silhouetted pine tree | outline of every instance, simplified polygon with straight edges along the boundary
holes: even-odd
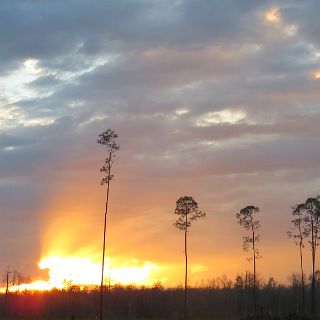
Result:
[[[197,202],[190,196],[184,196],[179,198],[176,202],[175,214],[179,217],[174,224],[175,227],[183,231],[184,231],[184,241],[185,263],[185,284],[184,315],[184,319],[187,320],[188,314],[187,310],[188,310],[187,296],[188,280],[188,266],[187,243],[187,234],[189,229],[191,225],[191,222],[200,219],[202,219],[207,215],[203,212],[199,211]]]
[[[240,210],[240,212],[236,214],[237,219],[239,224],[244,227],[244,229],[250,232],[250,235],[243,237],[243,250],[248,252],[251,246],[252,252],[252,258],[248,259],[253,261],[253,296],[254,312],[254,316],[258,315],[257,314],[256,287],[257,287],[256,274],[256,259],[260,257],[259,252],[256,247],[256,243],[260,240],[259,234],[258,236],[257,231],[260,227],[260,224],[258,220],[256,220],[256,216],[260,211],[259,207],[252,206],[248,206]]]
[[[301,300],[302,298],[301,305],[301,313],[304,314],[305,310],[305,283],[304,279],[303,260],[303,255],[304,239],[310,234],[305,224],[305,204],[303,203],[294,206],[292,212],[292,216],[295,218],[291,221],[297,232],[288,231],[288,236],[294,239],[295,244],[299,246],[300,265],[301,277],[301,294],[302,292]]]
[[[119,144],[116,143],[117,134],[110,129],[105,130],[107,131],[102,132],[97,140],[97,143],[102,145],[106,148],[107,156],[103,165],[100,170],[101,172],[105,174],[101,181],[101,185],[106,183],[107,187],[105,207],[104,221],[103,244],[102,263],[101,276],[100,295],[99,312],[100,320],[103,318],[102,312],[103,306],[103,296],[104,274],[105,247],[106,237],[106,228],[108,208],[109,196],[110,186],[110,182],[114,176],[111,173],[111,169],[113,164],[113,160],[115,156],[115,152],[119,150]]]

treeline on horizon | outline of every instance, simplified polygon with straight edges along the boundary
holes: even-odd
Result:
[[[54,289],[50,291],[28,291],[12,292],[0,295],[0,316],[12,318],[26,317],[53,318],[84,318],[95,319],[97,315],[97,308],[100,292],[99,287],[87,288],[71,284],[63,290]],[[137,286],[131,285],[127,286],[115,285],[105,287],[103,313],[107,319],[159,318],[182,319],[184,312],[183,285],[166,289],[160,282],[156,282],[152,287]],[[188,287],[188,310],[189,318],[200,319],[214,318],[219,319],[237,319],[250,317],[254,315],[253,294],[253,274],[238,275],[234,281],[224,276],[202,282],[197,285]],[[301,313],[301,284],[300,275],[292,274],[288,285],[279,284],[271,277],[265,280],[258,275],[256,281],[257,307],[258,305],[257,316],[278,318]],[[311,295],[311,278],[305,285],[305,295]],[[311,314],[311,305],[308,298],[304,307],[307,314]],[[320,287],[320,271],[316,271],[316,286]],[[316,305],[320,307],[320,296],[316,295]]]

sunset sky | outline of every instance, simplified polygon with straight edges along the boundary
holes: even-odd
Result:
[[[181,196],[190,194],[207,214],[207,219],[194,223],[189,234],[190,281],[194,283],[225,274],[231,278],[252,268],[242,250],[242,237],[246,233],[236,222],[236,212],[248,205],[259,206],[261,227],[259,248],[263,257],[257,264],[257,270],[267,279],[270,275],[285,283],[290,273],[299,271],[298,249],[286,235],[290,222],[290,207],[320,193],[320,1],[184,0],[67,0],[22,1],[2,0],[0,9],[0,270],[3,274],[8,266],[36,279],[46,278],[46,273],[38,271],[38,262],[47,256],[88,258],[98,264],[101,257],[104,205],[106,187],[100,185],[101,174],[99,170],[106,156],[104,148],[96,143],[98,135],[109,127],[117,132],[120,146],[113,167],[107,235],[107,255],[115,268],[149,266],[152,271],[150,281],[159,280],[166,284],[178,284],[183,282],[183,233],[173,227],[175,202]],[[310,249],[305,247],[306,271],[310,271]]]

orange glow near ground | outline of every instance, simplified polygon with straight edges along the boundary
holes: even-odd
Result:
[[[39,264],[40,269],[49,269],[49,282],[51,286],[59,288],[63,287],[66,281],[71,281],[72,284],[81,285],[99,285],[101,280],[101,263],[94,262],[89,258],[67,257],[68,258],[56,257],[48,257],[41,260]],[[111,283],[119,283],[125,285],[131,284],[148,285],[152,284],[153,279],[150,277],[152,270],[158,269],[159,267],[153,263],[147,262],[140,264],[135,259],[126,263],[126,265],[112,267],[108,258],[105,263],[105,268],[104,273],[107,280],[110,278]]]
[[[90,258],[68,257],[49,256],[43,259],[39,262],[39,268],[43,270],[48,270],[49,276],[49,281],[38,280],[28,284],[23,284],[10,287],[10,291],[37,290],[43,291],[50,290],[54,288],[61,289],[66,287],[71,284],[72,285],[86,286],[91,285],[100,285],[101,279],[101,263],[93,262]],[[149,262],[140,263],[136,260],[127,261],[125,264],[118,266],[112,267],[109,259],[105,261],[105,283],[127,285],[131,284],[151,286],[157,279],[153,278],[152,273],[154,271],[160,269],[160,267],[153,263]],[[1,291],[5,291],[2,287]]]
[[[41,280],[38,280],[31,283],[25,284],[15,285],[10,287],[9,290],[9,291],[13,292],[22,291],[48,291],[54,288],[49,284],[49,282]],[[5,292],[5,288],[2,288],[1,287],[0,292],[4,293]]]

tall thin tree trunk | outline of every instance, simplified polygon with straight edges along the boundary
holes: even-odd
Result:
[[[248,276],[247,271],[246,269],[245,280],[245,318],[249,317],[248,316]]]
[[[253,294],[254,312],[254,317],[256,317],[256,259],[255,242],[255,233],[252,224],[253,243],[252,241],[253,247],[253,268],[254,270],[253,275],[254,279],[253,284]]]
[[[315,250],[313,247],[312,254],[312,293],[311,291],[312,295],[312,314],[315,314]]]
[[[316,255],[318,243],[318,239],[319,221],[319,217],[320,216],[316,215],[314,229],[314,265],[314,271],[315,269]],[[315,315],[317,311],[316,296],[316,288],[317,288],[316,284],[315,271],[314,272],[314,298],[313,296],[314,304],[314,313]]]
[[[7,271],[6,276],[6,283],[5,300],[5,311],[7,318],[9,315],[9,306],[8,302],[9,286],[9,273],[11,272]]]
[[[188,263],[187,246],[187,234],[188,226],[187,228],[188,223],[187,214],[186,217],[186,221],[185,238],[185,276],[185,288],[184,305],[184,319],[187,320],[188,316],[188,301],[187,297],[188,281]]]
[[[305,307],[305,291],[304,278],[303,263],[302,246],[302,242],[301,240],[299,245],[300,249],[300,261],[301,277],[302,295],[302,306],[301,310],[303,316],[304,315]],[[300,229],[300,226],[299,227]]]
[[[109,155],[108,166],[108,171],[107,190],[105,207],[104,224],[103,243],[102,263],[101,276],[100,295],[99,314],[99,319],[102,320],[103,318],[103,296],[104,276],[104,267],[105,255],[106,235],[106,229],[107,219],[108,207],[109,195],[110,183],[111,163],[111,155],[112,157],[111,151]]]
[[[311,223],[311,238],[312,256],[312,275],[311,294],[311,313],[314,314],[315,314],[315,242],[314,225],[312,220]]]

